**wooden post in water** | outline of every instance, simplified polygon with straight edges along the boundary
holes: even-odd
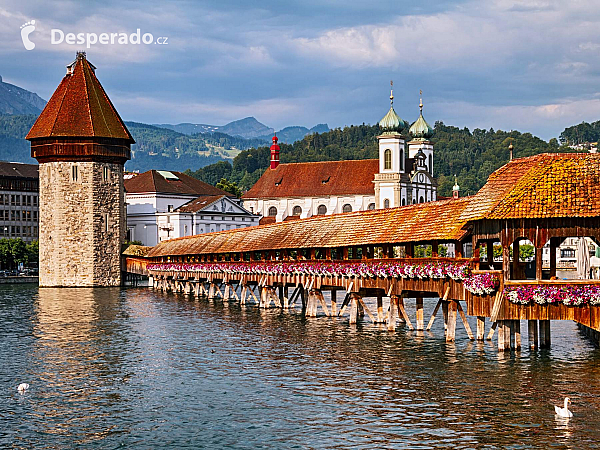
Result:
[[[442,304],[442,309],[444,321],[444,329],[446,333],[448,326],[448,316],[449,302],[447,301],[443,301]]]
[[[508,325],[507,325],[505,320],[497,320],[498,347],[498,351],[503,352],[510,347],[510,337]]]
[[[485,317],[483,316],[477,316],[477,325],[476,338],[479,342],[479,340],[484,340],[485,338]],[[492,244],[487,244],[490,245]]]
[[[336,292],[338,292],[334,289],[333,288],[330,292],[331,302],[331,313],[332,317],[336,317],[337,315],[337,307]]]
[[[396,326],[396,322],[398,314],[398,298],[395,294],[390,297],[390,309],[387,326],[388,331],[395,331]]]
[[[515,339],[515,321],[513,320],[508,320],[507,323],[509,331],[509,345],[510,349],[514,349],[516,348]]]
[[[349,323],[351,324],[355,324],[357,323],[358,315],[358,304],[357,295],[352,293],[351,295],[350,293],[350,316]]]
[[[539,320],[539,332],[540,348],[550,348],[551,343],[550,334],[550,320]]]
[[[514,324],[515,342],[515,350],[521,350],[521,324],[520,320],[514,320]]]
[[[455,336],[457,313],[457,306],[455,300],[450,300],[447,307],[448,309],[448,314],[446,334],[446,342],[455,342]]]
[[[528,340],[529,348],[533,350],[537,349],[539,345],[538,336],[538,327],[537,320],[528,320]]]
[[[384,323],[383,304],[383,296],[379,291],[377,294],[377,323]]]
[[[424,322],[423,301],[423,297],[416,297],[416,327],[417,331],[423,331],[424,329]]]

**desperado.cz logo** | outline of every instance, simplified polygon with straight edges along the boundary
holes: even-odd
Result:
[[[50,44],[57,45],[64,43],[70,45],[84,45],[89,49],[94,45],[98,44],[103,45],[113,44],[126,45],[138,45],[143,44],[148,45],[152,44],[163,45],[168,45],[168,37],[157,37],[156,39],[152,33],[141,33],[141,29],[138,27],[134,33],[117,32],[109,33],[85,33],[81,32],[77,33],[66,33],[60,29],[51,29],[51,37]],[[21,36],[25,50],[33,50],[36,46],[29,38],[30,34],[35,30],[35,20],[31,20],[21,26]]]

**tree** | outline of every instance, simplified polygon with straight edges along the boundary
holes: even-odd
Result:
[[[28,264],[34,264],[32,263],[38,264],[39,260],[39,242],[38,240],[34,240],[26,245],[27,261]]]
[[[231,182],[225,178],[221,178],[221,179],[216,185],[216,187],[230,193],[236,197],[239,198],[242,194],[241,190],[235,182]]]

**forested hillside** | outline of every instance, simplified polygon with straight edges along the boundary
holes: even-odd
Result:
[[[596,142],[600,141],[600,121],[596,121],[591,123],[583,122],[580,124],[566,128],[561,134],[559,138],[561,143],[565,145],[572,145]]]
[[[512,140],[514,148],[514,157],[529,156],[543,152],[570,151],[568,148],[560,147],[556,138],[547,142],[528,133],[476,129],[471,132],[467,127],[462,129],[437,122],[432,140],[435,146],[434,172],[439,182],[439,195],[450,196],[456,174],[463,195],[474,194],[485,182],[489,174],[507,162],[509,158],[508,146]],[[311,135],[291,145],[281,144],[280,159],[282,163],[347,159],[365,159],[378,157],[376,136],[381,132],[377,126],[363,125],[330,130],[326,133]],[[244,151],[235,157],[232,165],[227,162],[220,162],[188,173],[209,183],[216,184],[222,177],[235,182],[244,190],[248,189],[254,184],[269,165],[270,157],[269,147],[265,146]]]

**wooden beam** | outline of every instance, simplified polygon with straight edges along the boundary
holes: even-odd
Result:
[[[477,326],[476,339],[479,340],[484,340],[485,336],[485,317],[483,316],[477,316]]]
[[[457,309],[459,313],[464,326],[470,339],[473,340],[474,338],[472,331],[468,322],[466,318],[466,316],[460,303],[460,301],[456,300],[455,299]]]
[[[377,294],[377,323],[383,323],[384,321],[383,306],[383,296],[379,291]]]
[[[362,297],[358,296],[357,295],[359,303],[362,307],[363,307],[364,311],[368,314],[373,323],[377,323],[377,319],[376,318],[371,312],[367,305],[365,303]]]
[[[427,326],[426,331],[430,331],[431,328],[434,322],[438,311],[443,302],[443,300],[441,299],[439,299],[435,307]]]
[[[337,315],[337,307],[336,292],[338,292],[334,289],[333,288],[330,292],[331,304],[331,315],[332,317],[336,317]]]
[[[404,307],[403,298],[401,295],[398,299],[398,308],[401,314],[404,319],[410,330],[414,330],[414,328],[408,316]]]
[[[489,334],[488,334],[486,339],[489,340],[491,340],[497,327],[497,322],[493,322],[491,326]]]
[[[490,319],[493,322],[497,322],[497,318],[499,314],[503,299],[501,290],[499,290],[496,294],[491,314]]]
[[[537,320],[528,320],[528,340],[529,348],[533,350],[537,349],[539,345],[538,334],[538,327]]]
[[[424,323],[423,302],[423,297],[417,297],[416,300],[416,327],[417,331],[421,331],[424,330]]]
[[[446,342],[455,342],[455,337],[457,309],[457,302],[452,300],[448,301],[448,324],[446,332]]]
[[[388,331],[394,331],[396,326],[396,322],[398,313],[398,297],[394,295],[390,297],[390,311],[389,311],[387,327]]]

